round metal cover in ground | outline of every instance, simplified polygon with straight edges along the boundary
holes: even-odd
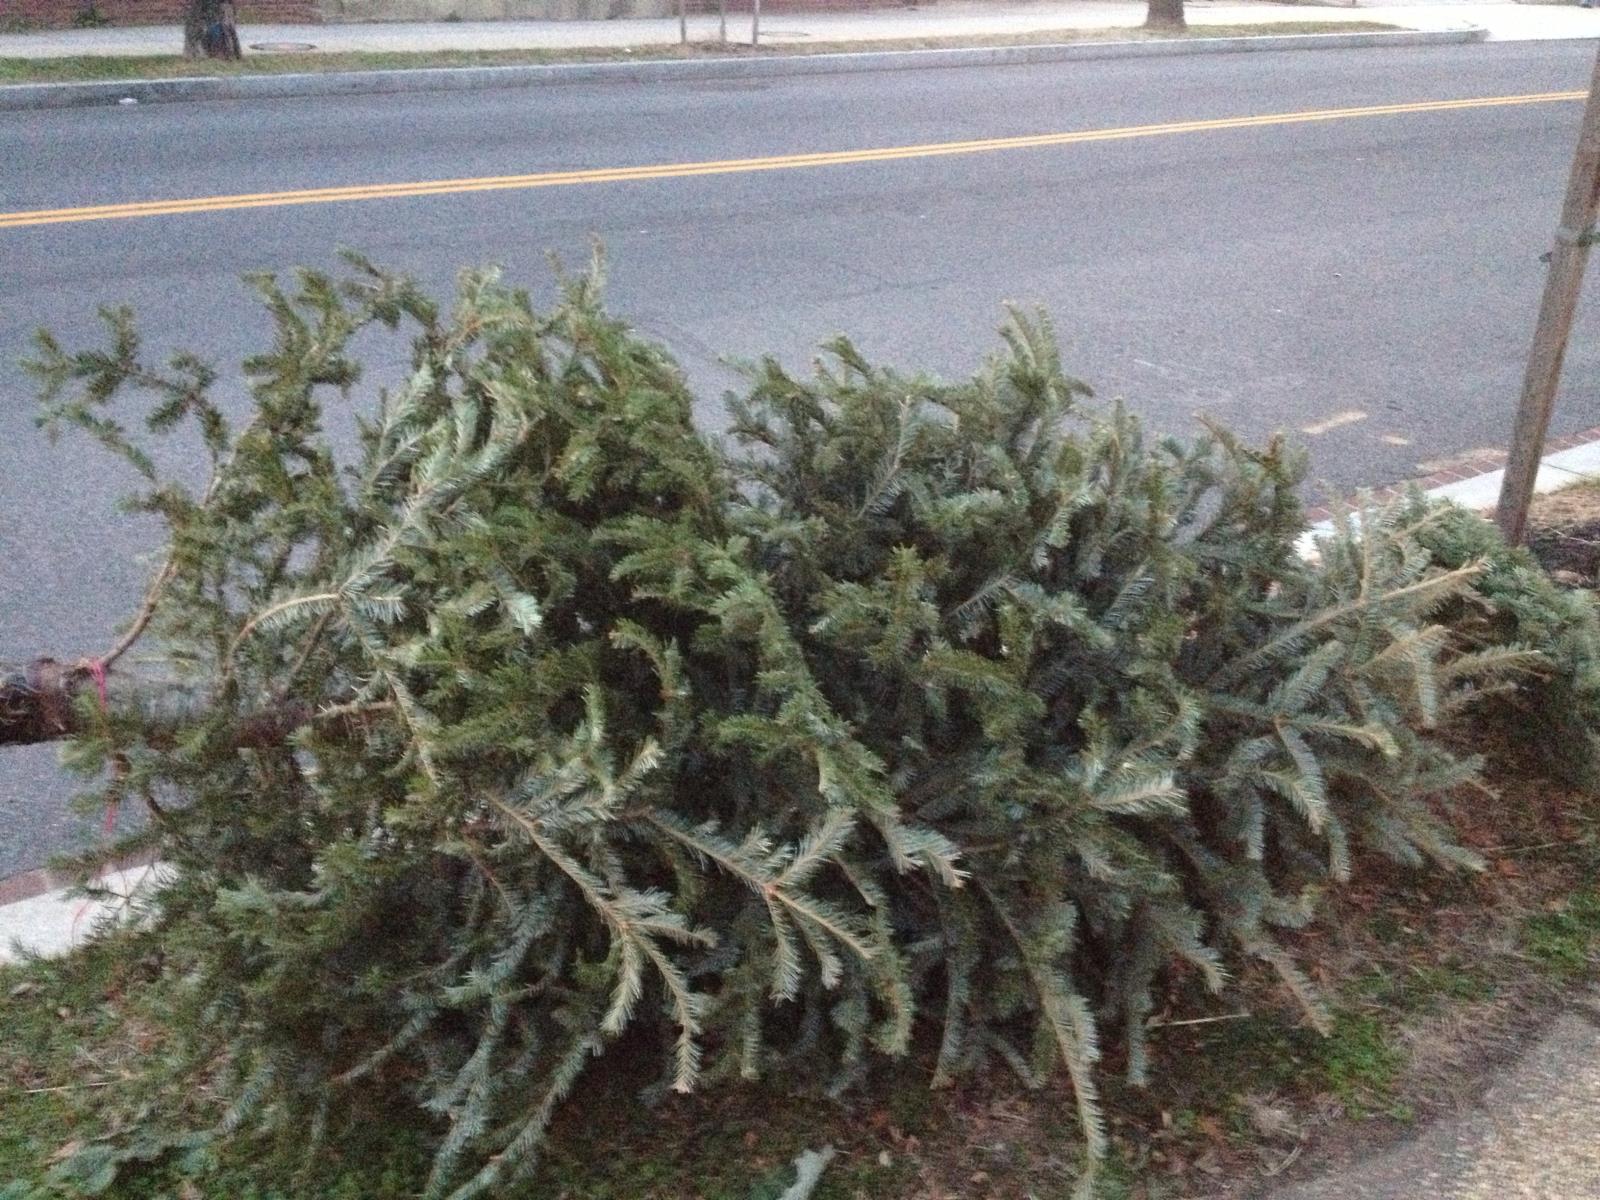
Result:
[[[265,42],[248,44],[248,48],[252,50],[269,53],[294,53],[312,51],[316,49],[316,45],[311,43],[295,42]]]

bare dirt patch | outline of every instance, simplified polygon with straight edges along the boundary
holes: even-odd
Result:
[[[1529,548],[1558,580],[1572,586],[1595,588],[1600,581],[1600,483],[1584,483],[1576,486],[1537,497],[1530,516]]]

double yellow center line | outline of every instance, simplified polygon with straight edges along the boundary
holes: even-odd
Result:
[[[286,206],[451,195],[478,192],[602,184],[836,166],[1075,145],[1096,142],[1353,119],[1583,100],[1585,91],[1552,92],[1327,109],[996,138],[778,156],[412,182],[303,189],[0,213],[0,229],[64,223],[127,219]]]

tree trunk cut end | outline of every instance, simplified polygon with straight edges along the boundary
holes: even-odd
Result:
[[[89,679],[88,669],[81,667],[69,667],[50,658],[38,658],[24,665],[0,667],[0,745],[30,745],[60,740],[74,732],[77,723],[73,700],[76,693]]]

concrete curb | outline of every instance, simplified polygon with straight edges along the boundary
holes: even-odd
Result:
[[[1411,487],[1419,487],[1429,499],[1452,502],[1465,508],[1486,513],[1497,505],[1505,468],[1499,467],[1471,475],[1447,470],[1421,480],[1369,490],[1365,494],[1378,504],[1399,498]],[[1600,426],[1566,438],[1552,440],[1536,474],[1534,489],[1536,494],[1544,494],[1591,479],[1600,478]],[[1319,506],[1307,509],[1308,527],[1296,542],[1296,549],[1303,557],[1312,558],[1319,554],[1317,539],[1334,534],[1334,522],[1327,507]],[[1480,458],[1479,463],[1486,469],[1493,464]],[[1504,461],[1504,453],[1487,456]]]
[[[13,904],[54,891],[63,892],[76,885],[78,879],[70,872],[57,871],[47,867],[39,867],[0,879],[0,912]],[[148,866],[155,861],[152,853],[144,851],[130,854],[117,859],[107,865],[105,870],[111,872],[126,872]]]
[[[1537,473],[1534,488],[1536,494],[1547,493],[1591,479],[1600,478],[1600,442],[1591,442],[1544,456]],[[1470,509],[1487,509],[1497,505],[1505,471],[1501,468],[1471,478],[1445,484],[1430,491],[1430,496],[1451,501]]]
[[[1487,449],[1459,456],[1441,469],[1417,479],[1365,490],[1375,502],[1382,503],[1401,497],[1414,487],[1439,499],[1449,499],[1468,507],[1484,509],[1494,507],[1508,454],[1505,449]],[[1546,440],[1535,487],[1536,492],[1549,491],[1575,481],[1562,475],[1589,478],[1600,477],[1600,426],[1596,426]],[[1307,507],[1306,520],[1313,525],[1324,524],[1334,511],[1326,504]]]
[[[8,85],[0,88],[0,112],[115,104],[127,99],[143,103],[472,90],[618,81],[659,82],[762,78],[972,66],[991,66],[1241,52],[1415,46],[1482,42],[1488,30],[1472,28],[1446,31],[1401,31],[1187,39],[1167,41],[1088,42],[1017,46],[791,55],[750,59],[730,58],[395,70],[80,83]]]
[[[41,893],[0,906],[0,966],[30,957],[61,957],[81,945],[93,933],[112,925],[138,918],[141,902],[166,879],[168,869],[159,863],[105,870],[94,879],[95,897],[75,896],[75,889],[58,889]]]

